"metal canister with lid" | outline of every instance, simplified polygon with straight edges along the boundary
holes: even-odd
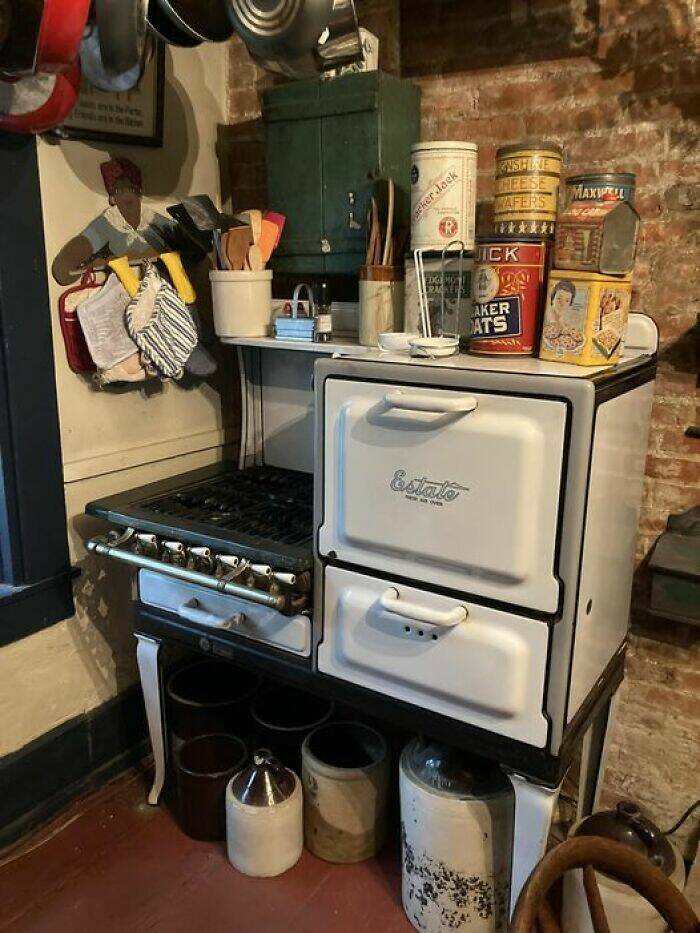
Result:
[[[530,356],[536,351],[540,328],[547,247],[547,240],[537,236],[518,236],[491,235],[478,237],[472,281],[472,307],[469,351],[473,353]]]
[[[619,802],[614,810],[601,811],[586,818],[572,828],[570,836],[595,836],[615,840],[646,856],[652,864],[661,869],[679,889],[683,888],[685,874],[683,861],[675,847],[656,825],[643,815],[636,803],[628,799]],[[596,877],[609,927],[617,933],[663,933],[667,923],[649,902],[630,887],[597,871]],[[593,929],[585,892],[581,868],[567,873],[564,877],[562,928],[569,933],[592,933]]]
[[[576,201],[601,201],[605,198],[613,198],[634,204],[636,177],[634,173],[591,173],[571,176],[566,179],[566,191],[565,202],[567,206]]]
[[[562,149],[554,143],[543,140],[526,140],[520,143],[499,148],[496,154],[496,174],[494,212],[494,225],[497,233],[516,235],[521,234],[554,235],[562,164]]]
[[[457,239],[463,242],[467,251],[473,248],[475,227],[477,159],[477,147],[475,143],[456,141],[439,141],[415,144],[411,150],[411,244],[413,249],[419,248],[441,250],[446,244]]]

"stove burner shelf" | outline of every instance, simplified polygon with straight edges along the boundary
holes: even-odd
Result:
[[[87,512],[119,525],[190,543],[208,546],[219,552],[231,552],[251,560],[269,563],[282,569],[298,572],[312,568],[313,477],[308,474],[260,465],[240,471],[232,464],[225,463],[184,474],[91,503],[86,508]]]

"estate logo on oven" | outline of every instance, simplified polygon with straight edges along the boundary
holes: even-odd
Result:
[[[433,480],[425,476],[415,477],[410,479],[406,479],[406,471],[400,469],[395,471],[394,475],[389,485],[394,492],[402,493],[410,501],[421,502],[441,507],[456,500],[462,492],[469,492],[469,487],[450,480],[441,481]]]

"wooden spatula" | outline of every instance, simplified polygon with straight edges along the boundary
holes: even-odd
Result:
[[[253,235],[250,227],[245,225],[230,228],[227,232],[225,243],[226,255],[230,266],[233,271],[239,271],[245,268],[248,251],[253,242]]]

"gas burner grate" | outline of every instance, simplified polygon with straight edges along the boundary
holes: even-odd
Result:
[[[139,506],[171,525],[183,520],[284,545],[300,546],[312,542],[313,490],[312,476],[306,474],[264,467],[254,467],[241,472],[231,473],[140,502]]]
[[[255,563],[267,564],[281,571],[300,573],[313,567],[313,478],[310,474],[267,466],[257,466],[239,470],[235,464],[224,462],[88,503],[86,511],[122,528],[130,527],[166,540],[208,547],[217,554],[234,555]]]

